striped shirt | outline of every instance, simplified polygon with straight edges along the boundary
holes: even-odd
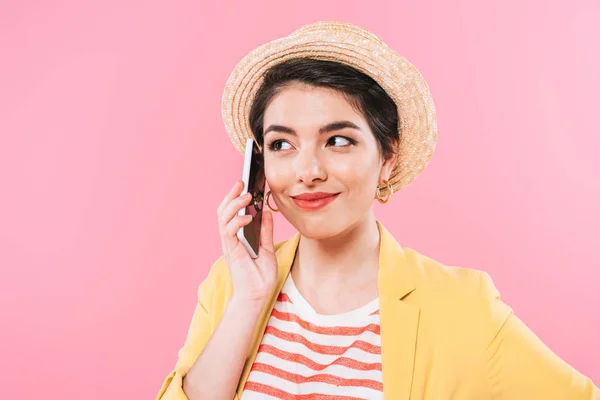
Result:
[[[334,315],[322,315],[317,313],[302,296],[295,286],[290,273],[273,309],[249,376],[242,394],[241,400],[274,399],[287,399],[322,400],[383,399],[379,305],[379,299],[375,299],[366,305],[346,313]]]

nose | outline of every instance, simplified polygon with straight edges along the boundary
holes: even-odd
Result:
[[[297,181],[306,184],[311,184],[317,181],[324,181],[327,177],[326,171],[322,162],[317,153],[310,149],[304,149],[299,152],[295,162],[296,177]]]

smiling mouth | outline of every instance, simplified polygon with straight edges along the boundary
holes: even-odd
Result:
[[[324,207],[334,201],[338,197],[340,193],[321,193],[306,193],[292,197],[296,205],[300,208],[307,210],[315,210],[320,209]]]

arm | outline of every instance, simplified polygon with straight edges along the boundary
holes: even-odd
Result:
[[[234,398],[236,390],[253,334],[254,328],[262,310],[262,305],[251,306],[234,297],[228,304],[222,319],[213,335],[183,381],[183,390],[190,400],[213,399],[230,399]]]
[[[263,307],[262,303],[254,303],[232,296],[225,307],[222,317],[215,315],[219,301],[214,301],[215,292],[214,288],[219,268],[226,268],[224,259],[220,259],[211,269],[209,275],[199,286],[197,303],[184,346],[180,349],[178,360],[174,369],[165,380],[155,400],[233,399],[250,344],[255,326]],[[225,292],[220,294],[229,297]]]
[[[488,374],[494,399],[500,400],[509,399],[560,399],[583,400],[600,400],[600,391],[590,379],[580,373],[556,355],[516,316],[509,309],[500,299],[498,292],[489,276],[485,272],[482,276],[482,288],[486,301],[489,313],[495,333],[487,349],[488,364]]]

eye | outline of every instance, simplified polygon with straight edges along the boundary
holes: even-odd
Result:
[[[291,145],[287,142],[283,140],[275,140],[270,143],[269,144],[268,148],[272,151],[276,151],[287,150],[291,148]]]
[[[353,140],[346,137],[340,136],[333,136],[328,140],[327,144],[336,147],[345,147],[347,146],[356,144],[357,143]]]

